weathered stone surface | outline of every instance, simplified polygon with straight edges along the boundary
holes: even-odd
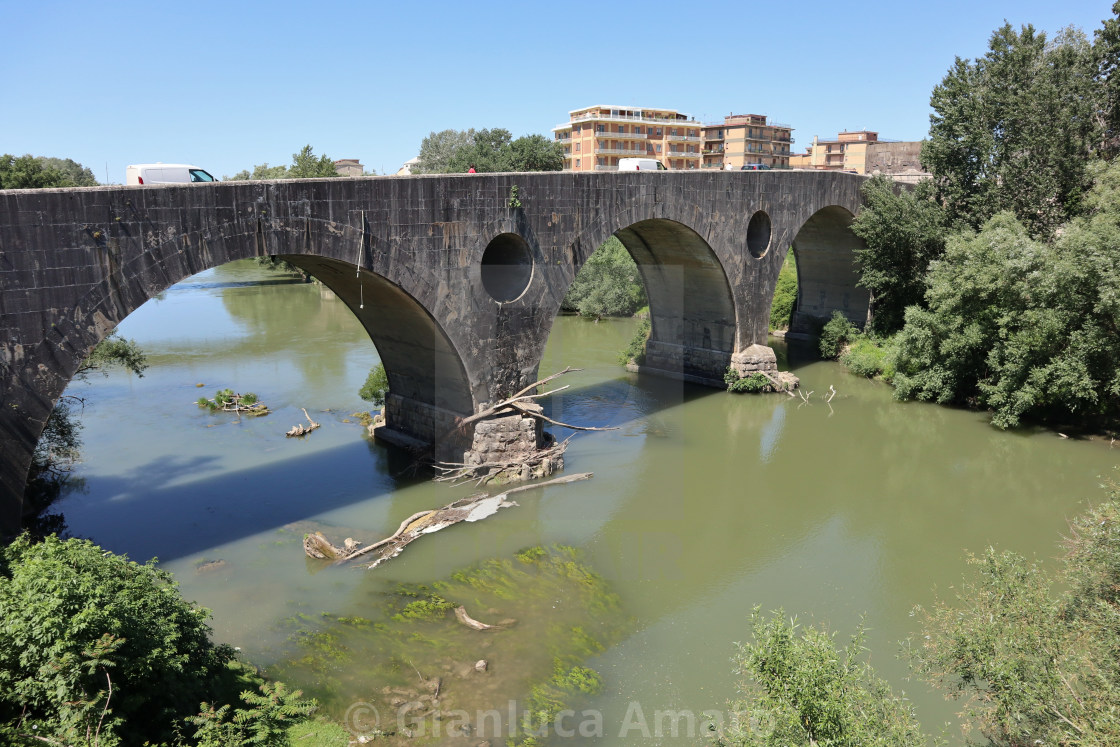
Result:
[[[771,347],[759,344],[753,344],[744,350],[732,355],[731,360],[731,367],[741,376],[745,376],[751,373],[759,371],[774,373],[778,370],[776,355]]]
[[[860,203],[861,176],[828,172],[705,172],[693,171],[449,175],[240,182],[182,186],[0,191],[0,529],[10,529],[18,517],[30,454],[57,398],[91,348],[140,304],[190,275],[236,259],[273,254],[311,272],[349,306],[366,329],[385,363],[394,399],[386,406],[387,427],[430,444],[455,420],[536,380],[539,361],[563,296],[579,268],[603,241],[616,234],[635,258],[649,295],[653,329],[644,372],[720,386],[733,353],[766,341],[771,295],[787,249],[796,250],[801,284],[794,329],[807,329],[839,308],[859,324],[867,317],[867,292],[856,287],[852,251],[859,243],[847,226]],[[502,262],[512,247],[522,249],[511,277],[524,277],[524,287],[505,287]],[[759,210],[769,215],[770,235],[747,240],[747,225]],[[508,197],[516,185],[522,207],[509,208]]]

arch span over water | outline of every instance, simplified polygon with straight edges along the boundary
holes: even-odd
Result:
[[[792,247],[797,261],[798,279],[798,296],[796,309],[790,327],[791,334],[814,334],[830,317],[834,310],[841,310],[848,319],[861,328],[867,324],[870,298],[869,290],[858,285],[859,275],[855,251],[864,247],[863,241],[851,231],[850,225],[854,217],[851,211],[841,206],[831,205],[818,210],[801,227],[793,240]]]

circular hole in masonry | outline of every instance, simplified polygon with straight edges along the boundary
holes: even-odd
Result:
[[[749,222],[747,230],[747,247],[752,256],[756,258],[762,257],[768,250],[771,238],[771,221],[767,213],[760,210],[754,214]]]
[[[484,287],[493,299],[501,303],[513,301],[522,295],[532,279],[533,267],[533,259],[529,246],[521,236],[511,233],[503,233],[494,238],[485,249],[481,262],[481,278]]]

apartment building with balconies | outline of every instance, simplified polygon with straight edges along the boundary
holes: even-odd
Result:
[[[629,157],[650,157],[661,161],[668,169],[700,169],[703,142],[701,122],[676,110],[618,106],[597,105],[569,111],[569,121],[553,128],[554,137],[564,149],[566,171],[602,171],[617,170],[619,159]]]
[[[794,140],[791,135],[793,128],[785,124],[768,122],[767,116],[754,114],[736,115],[732,114],[724,118],[722,123],[705,125],[702,129],[703,144],[701,168],[710,169],[738,169],[747,164],[760,164],[773,168],[789,168],[790,148]]]

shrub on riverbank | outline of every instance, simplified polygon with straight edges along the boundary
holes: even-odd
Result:
[[[0,553],[0,742],[17,746],[43,743],[122,745],[154,743],[186,745],[286,744],[280,727],[297,722],[314,709],[315,704],[266,681],[236,660],[233,648],[211,642],[208,611],[182,599],[170,574],[149,563],[141,565],[82,540],[61,540],[53,535],[36,544],[22,536]],[[222,733],[224,739],[206,741],[200,719]],[[259,734],[271,735],[266,740],[250,741]]]
[[[363,385],[359,391],[360,398],[371,403],[375,406],[380,407],[384,405],[389,389],[389,385],[384,364],[379,362],[372,367]]]
[[[645,359],[646,347],[652,328],[650,319],[643,319],[638,325],[634,335],[628,345],[619,355],[619,363],[623,365],[631,363],[639,365],[644,364]]]
[[[756,747],[776,745],[831,745],[835,747],[862,747],[869,744],[884,747],[925,747],[928,739],[922,734],[912,704],[903,696],[895,695],[885,681],[878,677],[865,657],[863,628],[858,629],[846,648],[836,649],[835,635],[811,626],[804,628],[780,610],[765,618],[756,606],[751,618],[752,643],[738,644],[733,660],[737,674],[746,679],[732,710],[742,718],[727,726],[713,741],[721,747],[733,745]]]
[[[1116,625],[1120,594],[1120,489],[1112,484],[1107,502],[1090,508],[1070,523],[1060,567],[1055,570],[1010,552],[998,552],[992,548],[968,559],[973,568],[952,602],[940,601],[928,608],[916,607],[913,614],[922,627],[918,634],[904,643],[903,652],[913,671],[952,698],[965,700],[961,723],[966,736],[974,734],[993,745],[1120,745],[1120,628]],[[780,610],[764,618],[756,607],[751,620],[753,642],[737,645],[736,672],[745,678],[733,710],[748,717],[726,727],[713,739],[716,745],[766,746],[792,744],[866,745],[926,745],[911,705],[878,677],[863,657],[862,626],[845,649],[836,649],[835,635],[788,620]]]
[[[885,381],[890,381],[893,376],[893,366],[889,347],[890,341],[879,341],[870,337],[861,335],[849,344],[840,355],[838,361],[852,374],[868,378],[882,377]]]

